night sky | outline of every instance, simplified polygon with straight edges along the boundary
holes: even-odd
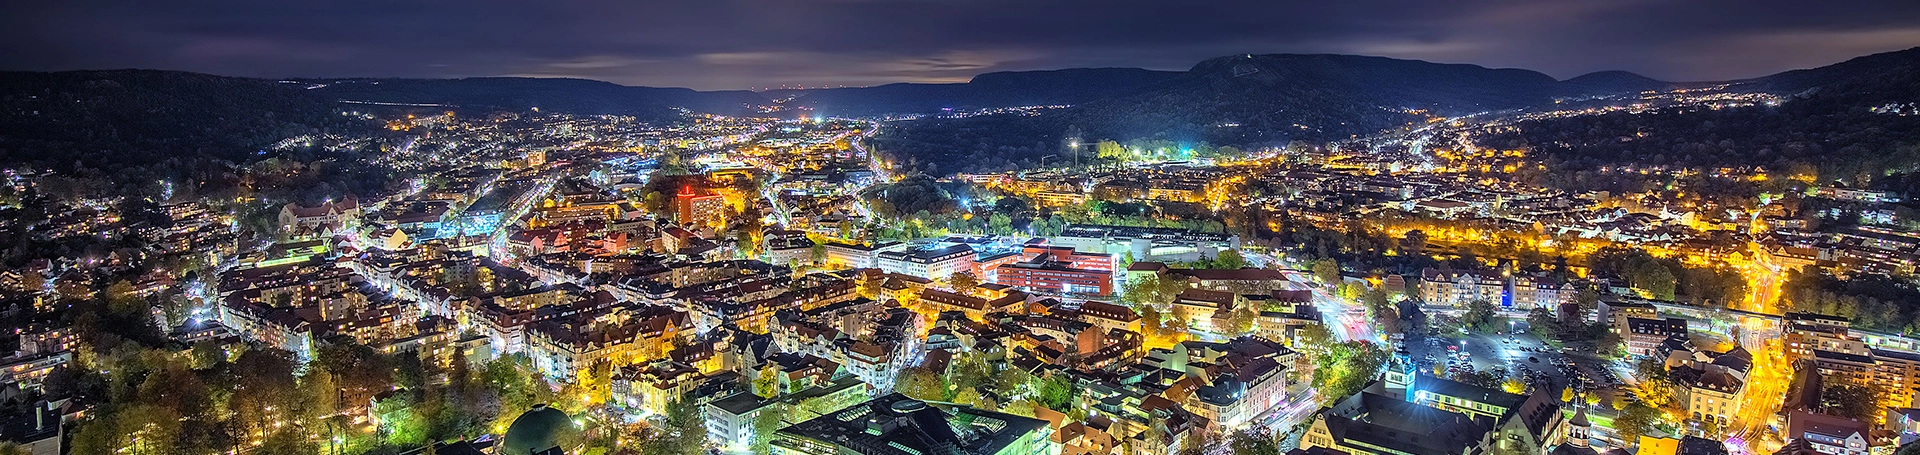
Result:
[[[892,82],[957,82],[988,71],[1117,66],[1180,70],[1208,57],[1249,53],[1348,53],[1532,69],[1563,78],[1598,70],[1623,69],[1666,80],[1691,81],[1752,77],[1920,45],[1920,1],[1422,0],[1207,1],[1203,0],[798,0],[587,1],[581,0],[19,0],[0,18],[0,70],[156,68],[256,77],[338,76],[437,77],[521,75],[583,77],[633,85],[736,89],[789,85],[869,85]]]

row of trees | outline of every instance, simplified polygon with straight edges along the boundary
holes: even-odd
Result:
[[[1657,257],[1643,249],[1619,246],[1607,246],[1588,256],[1588,265],[1593,276],[1622,278],[1630,287],[1649,293],[1655,299],[1677,301],[1702,306],[1720,308],[1743,299],[1748,291],[1746,279],[1736,271],[1725,267],[1689,266],[1676,257]]]
[[[1297,333],[1292,346],[1310,357],[1315,367],[1312,380],[1313,387],[1319,390],[1323,402],[1329,403],[1358,392],[1374,379],[1389,360],[1389,353],[1382,347],[1369,341],[1357,340],[1338,342],[1327,328],[1319,324],[1314,324],[1302,329]]]
[[[1790,270],[1782,286],[1782,306],[1791,310],[1851,318],[1854,325],[1863,329],[1911,335],[1920,334],[1920,310],[1905,302],[1920,301],[1920,291],[1911,282],[1881,274],[1864,273],[1842,278],[1820,271]]]
[[[1068,224],[1089,224],[1180,228],[1213,233],[1226,232],[1227,225],[1211,216],[1198,204],[1157,202],[1116,202],[1095,200],[1082,204],[1037,209],[1025,196],[1011,195],[999,196],[991,206],[959,207],[958,202],[966,190],[952,188],[946,184],[910,184],[903,187],[899,183],[868,189],[862,196],[887,223],[874,227],[882,238],[918,238],[954,232],[1006,235],[1058,236]]]
[[[1617,180],[1617,176],[1589,172],[1608,165],[1641,164],[1700,167],[1763,166],[1784,175],[1803,174],[1821,181],[1846,180],[1863,185],[1888,171],[1912,169],[1920,160],[1920,118],[1875,114],[1858,105],[1849,105],[1826,93],[1806,99],[1789,101],[1779,106],[1759,106],[1706,110],[1673,109],[1641,114],[1619,112],[1600,115],[1530,120],[1513,129],[1483,138],[1482,144],[1506,150],[1536,146],[1547,160],[1546,184],[1569,189],[1608,189],[1591,185]]]

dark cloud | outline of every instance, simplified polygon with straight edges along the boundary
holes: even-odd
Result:
[[[1598,70],[1623,69],[1671,80],[1712,80],[1755,76],[1920,45],[1920,1],[1810,2],[1791,0],[1359,0],[1355,1],[927,0],[340,0],[296,2],[221,0],[67,0],[12,5],[0,25],[0,68],[29,70],[157,68],[264,77],[323,76],[441,77],[503,75],[577,76],[631,84],[719,89],[794,85],[865,85],[903,81],[959,81],[986,71],[1098,66],[1184,69],[1203,58],[1242,53],[1309,52],[1352,53],[1535,69],[1563,78]]]

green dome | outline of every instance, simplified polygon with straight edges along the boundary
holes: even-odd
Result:
[[[516,418],[505,433],[500,455],[524,455],[558,446],[563,435],[574,430],[572,420],[565,412],[542,405],[537,406]]]

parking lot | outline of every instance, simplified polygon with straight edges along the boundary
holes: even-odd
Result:
[[[1436,364],[1449,375],[1467,371],[1496,371],[1506,378],[1518,378],[1535,386],[1536,390],[1557,391],[1572,384],[1577,391],[1618,388],[1621,384],[1606,363],[1584,352],[1584,348],[1553,348],[1528,332],[1526,323],[1520,319],[1506,322],[1507,329],[1489,333],[1434,333],[1408,344],[1407,350],[1423,373],[1434,374]]]

